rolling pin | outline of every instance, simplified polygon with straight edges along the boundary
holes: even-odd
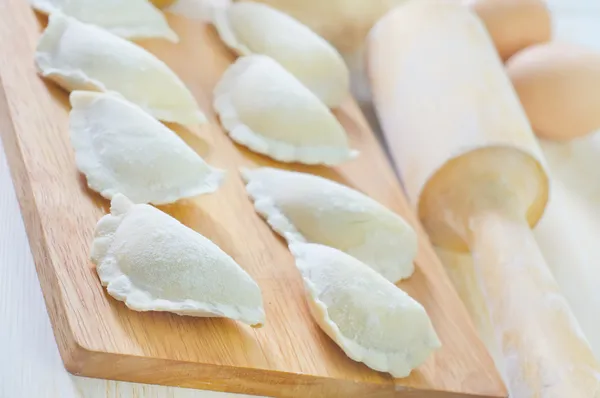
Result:
[[[433,243],[443,248],[470,252],[474,260],[478,282],[486,300],[496,341],[501,350],[503,371],[512,398],[600,398],[600,366],[539,250],[531,230],[542,215],[548,198],[549,184],[541,152],[528,121],[487,32],[480,20],[466,8],[454,3],[411,0],[383,17],[371,31],[368,40],[368,71],[375,106],[382,129],[408,196]]]

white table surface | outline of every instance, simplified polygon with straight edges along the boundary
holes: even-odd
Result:
[[[66,372],[60,359],[43,299],[24,227],[3,150],[0,142],[0,398],[210,398],[243,397],[239,395],[93,379],[72,376]],[[600,292],[596,292],[600,283],[600,180],[600,133],[568,144],[542,143],[552,171],[553,189],[551,202],[544,218],[536,230],[536,236],[548,261],[595,351],[600,358]],[[585,44],[600,49],[600,0],[551,0],[557,39]],[[469,257],[441,252],[441,256],[457,286],[490,350],[496,352],[494,347],[474,283],[465,282],[464,273],[471,271]],[[458,271],[464,276],[456,278]]]

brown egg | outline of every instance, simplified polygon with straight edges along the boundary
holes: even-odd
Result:
[[[176,0],[151,0],[151,1],[156,7],[160,8],[164,8],[169,6],[173,4]]]
[[[484,23],[492,39],[501,58],[505,60],[520,50],[532,45],[549,41],[551,37],[551,20],[549,11],[544,2],[539,0],[468,0],[466,4],[474,10]]]
[[[535,132],[540,137],[556,140],[565,140],[584,135],[600,128],[600,53],[584,47],[559,43],[547,43],[527,48],[514,56],[507,62],[507,70]]]

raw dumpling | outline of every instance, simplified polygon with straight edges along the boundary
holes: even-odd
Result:
[[[137,106],[114,94],[83,91],[73,91],[70,96],[71,105],[70,120],[71,140],[75,150],[77,167],[86,177],[90,187],[108,199],[119,193],[124,194],[134,202],[159,204],[170,203],[180,199],[217,191],[222,181],[225,172],[211,167],[182,140],[172,131]]]
[[[46,14],[51,14],[58,11],[75,18],[82,22],[88,23],[98,26],[126,39],[164,38],[172,42],[177,42],[178,38],[175,32],[171,30],[163,14],[149,2],[144,0],[30,0],[31,5],[37,10]]]
[[[135,205],[122,195],[114,195],[111,204],[111,213],[101,218],[96,227],[91,256],[103,285],[107,287],[108,293],[116,299],[124,302],[131,309],[138,311],[167,311],[182,315],[205,317],[224,317],[238,320],[253,326],[263,325],[265,319],[261,291],[256,283],[234,260],[208,239],[152,206],[141,204]]]
[[[42,76],[53,80],[68,91],[77,90],[113,91],[119,93],[158,119],[188,125],[205,122],[205,118],[192,95],[185,85],[169,67],[153,55],[141,47],[95,26],[83,23],[59,13],[53,13],[49,18],[49,23],[38,44],[35,59]]]
[[[355,53],[363,47],[368,33],[372,26],[391,9],[406,2],[406,0],[297,0],[256,0],[259,2],[267,4],[297,19],[332,44],[341,52],[345,54]]]
[[[214,91],[214,105],[222,124],[233,140],[257,152],[283,162],[299,162],[309,164],[322,164],[333,165],[355,157],[357,152],[350,149],[345,130],[327,107],[292,75],[271,58],[259,54],[240,58],[227,69]]]
[[[214,24],[222,40],[240,55],[263,54],[272,57],[297,78],[329,107],[337,107],[349,94],[349,72],[340,54],[325,40],[293,18],[275,9],[260,3],[244,2],[233,4],[227,8],[215,7],[214,14]]]
[[[414,270],[413,261],[417,252],[417,236],[413,229],[399,216],[374,200],[359,192],[327,179],[310,174],[280,170],[271,168],[259,168],[251,170],[242,169],[242,176],[247,183],[246,189],[258,213],[265,218],[270,226],[290,243],[297,242],[307,242],[323,244],[341,250],[365,263],[393,283],[401,279],[411,276]]]
[[[364,363],[372,369],[389,373],[399,378],[408,376],[413,369],[421,365],[433,351],[441,346],[440,342],[425,309],[407,294],[356,259],[338,250],[322,245],[298,243],[289,245],[303,279],[311,314],[323,331],[339,345],[349,358]]]

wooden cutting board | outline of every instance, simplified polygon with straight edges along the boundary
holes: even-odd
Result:
[[[85,179],[76,169],[68,132],[68,96],[63,90],[37,76],[33,60],[35,47],[46,18],[37,17],[24,0],[4,0],[0,1],[0,130],[58,346],[67,369],[75,375],[282,397],[506,397],[506,391],[465,310],[420,226],[412,215],[397,180],[376,139],[353,100],[349,99],[336,114],[347,130],[353,146],[361,151],[361,157],[340,167],[330,168],[278,164],[233,144],[220,127],[211,106],[212,89],[234,57],[220,42],[212,28],[199,22],[171,16],[168,21],[182,39],[178,45],[157,41],[142,44],[169,64],[188,85],[211,122],[192,131],[176,128],[181,137],[212,164],[228,170],[226,181],[218,193],[159,207],[190,227],[209,237],[246,269],[262,288],[267,318],[266,327],[256,330],[230,320],[183,317],[166,313],[137,313],[105,294],[88,256],[95,222],[108,211],[109,202],[87,188]],[[420,245],[415,275],[400,286],[425,306],[444,346],[406,379],[395,379],[351,360],[313,323],[304,300],[302,282],[287,248],[254,211],[237,171],[240,166],[275,166],[316,173],[360,190],[407,218],[420,233]]]

